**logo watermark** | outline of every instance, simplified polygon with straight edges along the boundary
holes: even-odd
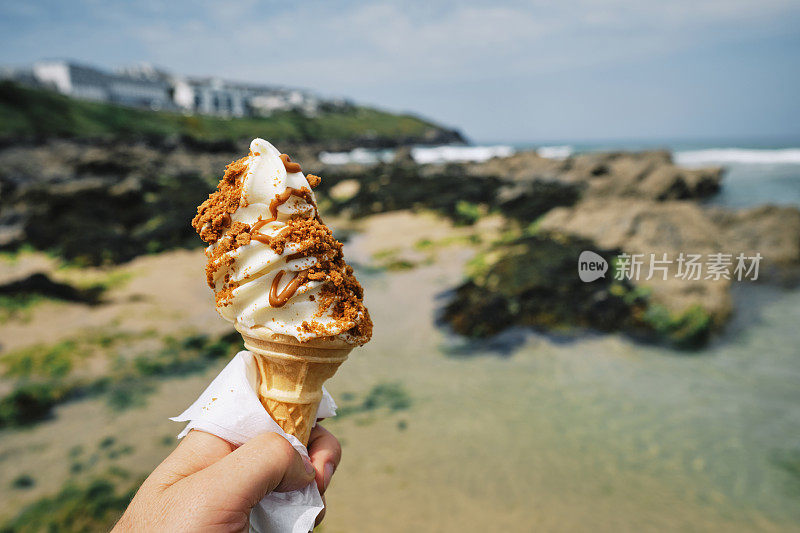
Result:
[[[633,254],[624,253],[617,255],[614,264],[614,279],[634,281],[658,279],[665,281],[669,279],[694,280],[742,280],[757,281],[759,273],[759,268],[762,257],[760,253],[749,255],[742,253],[718,253],[700,254],[680,252],[677,256],[670,257],[667,253]],[[609,265],[604,258],[592,251],[583,251],[578,258],[578,270],[580,279],[585,282],[591,282],[604,277]]]
[[[591,251],[583,251],[580,255],[578,261],[578,271],[580,279],[584,282],[591,282],[604,277],[609,267],[608,263],[603,257],[596,253]]]

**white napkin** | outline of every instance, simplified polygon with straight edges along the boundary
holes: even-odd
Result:
[[[240,351],[191,406],[180,415],[170,419],[179,422],[189,421],[188,425],[177,437],[182,438],[192,429],[198,429],[218,436],[235,445],[240,445],[259,434],[267,432],[275,432],[287,439],[299,453],[307,457],[308,451],[297,438],[284,432],[263,407],[256,394],[258,379],[256,364],[250,351]],[[250,530],[259,533],[307,533],[313,529],[316,516],[325,507],[316,484],[312,482],[304,489],[286,493],[270,493],[252,511],[250,517]],[[323,396],[317,414],[317,418],[328,418],[336,415],[336,405],[329,393],[323,388]]]

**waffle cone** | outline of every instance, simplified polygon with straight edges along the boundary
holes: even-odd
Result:
[[[316,420],[316,414],[322,395],[322,384],[334,375],[339,366],[346,360],[353,346],[347,342],[330,337],[301,342],[287,335],[274,334],[265,328],[249,328],[237,323],[235,327],[243,337],[245,347],[255,355],[259,376],[258,396],[263,406],[286,433],[292,434],[306,446],[311,430]]]

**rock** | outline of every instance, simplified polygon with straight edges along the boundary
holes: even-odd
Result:
[[[535,196],[525,192],[528,185],[546,180],[550,183],[567,183],[581,187],[580,201],[547,210],[534,226],[539,236],[562,240],[581,239],[590,251],[616,250],[630,255],[639,254],[642,264],[640,276],[632,281],[647,296],[645,309],[618,323],[618,329],[645,332],[681,346],[699,346],[707,340],[711,331],[722,326],[732,313],[733,305],[730,291],[733,280],[709,275],[706,269],[712,254],[730,254],[729,276],[735,278],[736,258],[740,253],[750,257],[761,254],[759,281],[795,284],[800,276],[800,212],[797,208],[766,206],[744,210],[705,207],[691,200],[708,197],[719,189],[723,173],[721,168],[687,169],[673,165],[669,152],[652,151],[637,153],[587,153],[560,160],[547,160],[532,152],[522,152],[510,157],[465,166],[467,173],[476,176],[496,175],[512,181],[497,197],[509,207],[502,210],[507,216],[520,219],[515,210],[527,205],[535,205]],[[486,327],[491,331],[503,324],[519,324],[531,320],[510,315],[501,305],[512,291],[520,290],[519,273],[497,277],[502,288],[473,279],[459,288],[450,310],[454,323],[480,329],[479,321],[466,311],[457,314],[458,302],[475,305],[478,310],[484,309],[475,302],[484,301]],[[678,275],[680,254],[700,254],[704,270],[699,279]],[[585,296],[583,286],[571,286],[568,279],[556,279],[555,284],[564,290],[551,297],[581,301]],[[656,269],[650,274],[651,254],[657,260],[667,259],[666,273]],[[547,268],[534,254],[528,253],[529,269],[539,271]],[[580,313],[561,314],[565,324],[580,323]],[[571,273],[574,267],[567,260],[562,267]],[[509,256],[495,268],[511,264]],[[541,326],[545,321],[536,318],[535,323]]]
[[[795,285],[800,279],[800,210],[794,207],[766,205],[748,209],[736,210],[713,208],[707,210],[708,215],[720,232],[720,238],[725,244],[728,250],[749,254],[760,253],[764,258],[761,266],[760,279],[778,282],[785,285]]]
[[[720,245],[719,232],[709,215],[698,204],[677,201],[663,202],[630,198],[621,198],[610,201],[604,198],[588,198],[570,208],[555,208],[540,221],[539,227],[543,230],[574,235],[589,239],[604,248],[614,248],[632,252],[664,252],[695,251],[701,253],[717,251]]]
[[[609,263],[620,251],[600,249],[593,242],[577,238],[539,234],[496,245],[489,253],[478,256],[468,280],[453,291],[440,318],[461,335],[480,338],[494,335],[512,326],[529,326],[546,330],[568,333],[576,328],[591,328],[603,331],[624,331],[639,338],[664,342],[682,348],[698,348],[706,342],[715,325],[709,312],[697,305],[680,312],[674,312],[651,300],[649,296],[625,279],[618,280],[609,275],[590,282],[583,282],[577,274],[578,259],[584,250],[592,249]]]
[[[632,320],[634,309],[641,304],[634,298],[625,299],[632,287],[624,282],[614,282],[609,276],[592,283],[583,283],[577,275],[577,259],[582,251],[592,246],[591,242],[575,238],[556,239],[538,235],[523,238],[496,246],[489,252],[477,258],[470,279],[456,289],[443,311],[441,318],[451,326],[455,332],[472,337],[488,337],[516,324],[553,330],[577,327],[590,327],[607,331],[618,329]],[[613,256],[614,251],[594,249],[609,262]]]
[[[0,199],[0,246],[12,249],[24,243],[43,250],[48,250],[68,259],[92,264],[125,261],[141,254],[179,246],[200,246],[188,223],[199,204],[213,188],[215,177],[233,157],[216,154],[194,154],[183,149],[166,151],[155,150],[143,143],[79,143],[64,141],[54,141],[42,145],[12,146],[0,151],[1,184],[4,193]]]
[[[731,254],[733,258],[742,253],[751,256],[759,252],[762,256],[759,280],[792,283],[797,281],[800,262],[800,212],[797,208],[767,206],[737,211],[719,208],[707,208],[691,202],[642,200],[629,198],[616,199],[612,202],[602,198],[589,198],[570,208],[557,208],[546,215],[539,223],[540,230],[578,236],[593,241],[598,247],[624,250],[631,254],[654,254],[658,259],[666,252],[668,259],[676,260],[680,253],[708,254],[721,253]],[[717,326],[723,323],[731,314],[730,280],[701,279],[697,280],[675,279],[677,264],[672,264],[665,279],[641,280],[638,285],[650,288],[654,300],[673,312],[684,312],[693,306],[699,306],[711,313]]]
[[[486,212],[496,210],[526,225],[556,206],[573,205],[580,196],[580,186],[553,181],[538,180],[523,182],[514,182],[491,176],[467,176],[459,165],[428,168],[426,172],[420,172],[418,165],[398,164],[385,164],[357,169],[329,168],[317,190],[318,194],[331,200],[330,211],[347,213],[351,216],[359,217],[382,212],[419,208],[434,210],[460,223],[469,224]],[[347,182],[347,191],[342,187]]]
[[[577,202],[581,196],[584,186],[563,183],[558,181],[538,180],[523,182],[516,182],[500,188],[493,203],[504,215],[526,224],[531,223],[555,207],[564,206],[570,206]]]
[[[631,153],[590,153],[573,156],[564,160],[544,159],[534,152],[528,151],[519,153],[507,158],[495,158],[484,163],[466,165],[467,173],[478,176],[493,175],[518,181],[548,180],[584,185],[586,196],[651,198],[657,200],[705,198],[719,190],[723,172],[721,168],[689,169],[675,166],[668,151],[654,151]]]
[[[330,188],[330,197],[337,202],[345,202],[356,196],[360,190],[360,182],[354,179],[347,179],[339,182],[334,186]]]
[[[412,148],[408,146],[404,146],[396,149],[393,159],[393,163],[397,165],[404,165],[415,164],[412,153]]]
[[[78,288],[66,283],[54,281],[43,273],[34,273],[24,278],[10,282],[0,284],[0,295],[12,297],[22,297],[39,296],[66,301],[93,304],[100,303],[100,298],[105,288],[99,285],[86,288]]]
[[[660,260],[665,252],[668,259],[677,260],[679,253],[708,254],[725,250],[718,228],[700,206],[689,202],[663,202],[625,198],[610,202],[605,199],[596,198],[584,201],[573,207],[553,210],[539,224],[540,230],[577,236],[591,240],[599,247],[623,250],[630,254],[643,254],[647,265],[652,253]],[[717,325],[723,324],[732,311],[732,302],[729,293],[730,281],[724,281],[675,279],[677,265],[672,263],[666,280],[657,276],[645,281],[646,271],[636,284],[651,290],[654,301],[666,307],[670,312],[681,313],[697,305],[709,312]]]

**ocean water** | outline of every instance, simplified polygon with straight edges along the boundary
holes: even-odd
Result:
[[[709,200],[710,204],[740,208],[765,204],[788,205],[800,205],[800,142],[767,142],[755,140],[748,142],[688,142],[684,141],[644,142],[569,143],[548,145],[520,144],[513,145],[515,150],[534,149],[542,156],[562,159],[572,154],[599,151],[666,149],[672,151],[674,161],[680,165],[689,167],[722,166],[725,170],[721,191]]]
[[[749,207],[765,204],[788,205],[800,205],[800,142],[775,142],[769,143],[755,140],[750,142],[693,142],[679,141],[645,142],[628,141],[587,143],[557,143],[547,144],[525,143],[489,143],[464,146],[420,146],[412,148],[412,156],[417,163],[482,162],[494,157],[507,157],[520,150],[535,150],[543,157],[561,159],[580,153],[602,151],[665,149],[670,150],[676,163],[688,167],[721,166],[726,170],[720,192],[707,201],[711,204],[732,207]],[[324,164],[334,165],[352,162],[367,164],[392,161],[394,154],[393,150],[371,150],[361,148],[348,152],[323,152],[319,157]]]

